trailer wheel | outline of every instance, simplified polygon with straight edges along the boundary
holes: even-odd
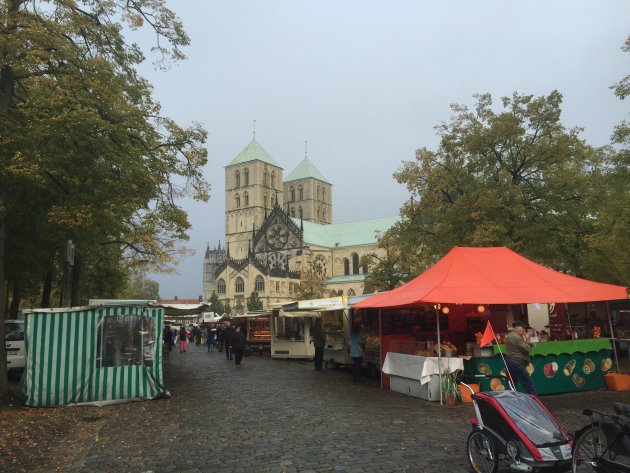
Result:
[[[492,442],[484,432],[480,430],[474,430],[469,436],[467,442],[467,450],[469,463],[474,472],[479,473],[496,473],[498,469],[498,459],[496,450]]]

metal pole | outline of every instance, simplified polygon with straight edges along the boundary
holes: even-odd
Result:
[[[441,352],[440,325],[439,320],[439,316],[440,304],[434,306],[436,314],[437,336],[437,344],[438,362],[439,384],[440,404],[443,405],[443,398],[442,381],[443,383],[442,375]]]
[[[380,374],[380,386],[382,390],[383,388],[383,370],[382,372],[383,366],[382,351],[383,347],[382,330],[382,310],[378,309],[379,331],[379,352]]]
[[[610,337],[612,344],[613,351],[617,372],[620,373],[620,367],[618,359],[618,355],[616,347],[616,340],[613,327],[612,322],[610,315],[609,304],[607,301],[605,304],[605,308],[610,330]]]

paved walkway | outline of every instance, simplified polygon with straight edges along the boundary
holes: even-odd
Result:
[[[381,389],[378,379],[354,384],[347,370],[315,372],[311,363],[255,357],[245,358],[240,369],[218,352],[208,354],[204,347],[193,347],[186,353],[171,352],[166,372],[166,383],[173,397],[169,399],[104,407],[29,409],[18,406],[0,411],[0,470],[5,472],[24,471],[47,472],[275,472],[394,472],[427,473],[468,471],[465,444],[470,429],[468,419],[473,415],[472,404],[447,407]],[[585,423],[580,413],[584,407],[595,407],[609,411],[614,401],[630,402],[630,394],[600,390],[586,393],[546,396],[542,400],[570,432]]]

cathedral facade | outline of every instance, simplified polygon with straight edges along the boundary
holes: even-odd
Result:
[[[364,281],[368,268],[359,264],[363,255],[383,252],[377,246],[380,236],[400,218],[392,217],[333,225],[333,202],[332,185],[306,157],[287,177],[283,177],[283,169],[254,138],[225,168],[225,226],[226,230],[225,247],[207,248],[204,260],[203,281],[203,298],[208,301],[215,291],[222,303],[229,302],[235,313],[247,313],[247,300],[253,292],[257,293],[265,309],[283,303],[296,300],[297,288],[307,270],[324,280],[325,297],[344,294],[350,296],[364,293]]]

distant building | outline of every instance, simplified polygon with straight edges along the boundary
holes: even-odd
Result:
[[[399,220],[399,216],[332,225],[333,211],[332,185],[306,157],[284,180],[283,170],[254,138],[225,168],[226,188],[226,248],[207,249],[204,260],[203,281],[203,298],[208,301],[214,291],[222,302],[229,301],[235,313],[246,313],[246,302],[253,291],[257,292],[265,309],[273,305],[295,299],[302,272],[306,267],[313,268],[325,279],[326,297],[344,294],[350,296],[364,293],[363,284],[368,268],[360,265],[361,256],[371,253],[383,253],[376,246],[381,235]]]

